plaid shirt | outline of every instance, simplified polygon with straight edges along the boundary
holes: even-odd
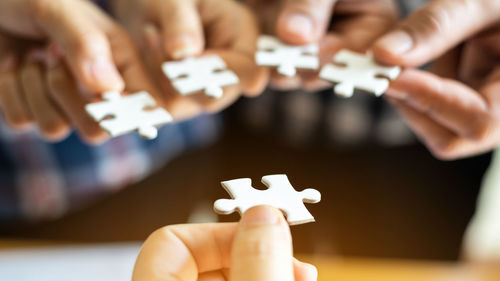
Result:
[[[116,191],[145,178],[168,161],[188,148],[198,147],[207,144],[216,139],[220,122],[217,116],[202,116],[190,121],[166,126],[159,130],[158,138],[151,141],[145,140],[133,133],[113,139],[99,146],[90,146],[82,143],[77,135],[73,134],[64,141],[53,144],[43,141],[36,130],[25,132],[15,132],[9,129],[0,116],[0,223],[25,219],[33,220],[45,218],[55,218],[75,209],[80,208],[98,198]],[[108,0],[95,0],[103,9]]]
[[[158,138],[150,141],[143,139],[135,133],[115,138],[99,146],[90,146],[82,143],[77,135],[73,134],[62,142],[51,144],[42,140],[36,131],[22,132],[14,132],[7,127],[4,121],[0,118],[0,222],[4,223],[12,220],[51,218],[59,216],[70,210],[81,207],[104,195],[114,192],[143,179],[177,155],[189,148],[205,145],[216,139],[220,123],[219,118],[212,116],[202,116],[190,121],[166,126],[159,130]]]

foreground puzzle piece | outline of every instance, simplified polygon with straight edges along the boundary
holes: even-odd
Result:
[[[334,88],[334,92],[343,97],[352,97],[355,88],[373,93],[377,96],[381,96],[389,87],[389,79],[393,80],[397,78],[401,71],[401,67],[387,67],[377,64],[374,60],[371,53],[365,55],[345,50],[340,50],[334,57],[334,62],[338,64],[343,64],[346,66],[338,66],[333,64],[329,64],[323,67],[320,73],[320,78],[332,82],[338,83]],[[383,76],[389,78],[387,79],[378,77]]]
[[[173,81],[173,85],[180,94],[184,96],[193,94],[199,91],[204,91],[207,96],[215,98],[221,98],[223,95],[223,91],[222,87],[238,84],[240,79],[231,71],[226,69],[227,67],[224,61],[219,56],[213,55],[208,56],[196,58],[189,58],[182,61],[170,62],[164,63],[162,67],[164,73],[169,79]]]
[[[314,218],[306,208],[304,203],[318,203],[321,199],[321,195],[316,189],[308,189],[298,192],[291,185],[286,175],[283,174],[279,175],[270,175],[262,177],[262,183],[269,188],[266,190],[258,190],[253,188],[251,184],[251,179],[247,178],[238,179],[227,181],[221,183],[224,188],[230,195],[234,199],[219,199],[214,204],[214,210],[220,214],[229,214],[237,211],[242,214],[252,207],[262,205],[268,205],[279,209],[284,212],[290,225],[296,225],[310,222],[314,222]]]
[[[264,35],[259,38],[258,43],[258,50],[255,56],[256,64],[262,66],[268,66],[277,67],[278,73],[286,76],[291,77],[296,75],[296,69],[306,69],[315,70],[319,68],[319,60],[318,56],[319,48],[317,44],[313,44],[300,46],[287,45],[283,43],[278,39],[274,37]]]
[[[104,101],[87,105],[86,110],[89,115],[100,124],[101,127],[113,137],[125,134],[137,130],[140,135],[148,139],[153,139],[157,137],[157,126],[172,122],[173,118],[166,110],[159,108],[149,110],[147,109],[157,106],[155,100],[146,92],[141,92],[122,97],[119,92],[108,92],[103,94]]]

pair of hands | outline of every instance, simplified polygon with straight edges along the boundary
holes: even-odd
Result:
[[[266,85],[266,70],[253,64],[253,55],[258,33],[257,24],[251,12],[242,5],[232,0],[208,1],[153,0],[149,1],[127,0],[112,2],[113,13],[126,24],[127,29],[102,11],[92,2],[85,0],[1,0],[0,6],[0,106],[9,125],[18,130],[30,128],[34,122],[47,140],[57,141],[66,137],[74,125],[82,138],[90,143],[99,143],[110,137],[85,112],[85,105],[107,91],[118,91],[133,92],[145,90],[152,94],[160,106],[165,108],[178,120],[188,119],[201,113],[218,111],[234,101],[243,92],[253,95],[260,93]],[[203,97],[191,97],[183,98],[176,94],[162,73],[160,65],[167,59],[178,59],[203,52],[205,47],[220,55],[240,78],[241,84],[227,89],[222,100],[213,100]],[[136,42],[145,42],[139,50]]]
[[[46,137],[55,140],[65,137],[72,125],[90,142],[101,141],[108,137],[83,111],[83,105],[99,93],[109,90],[148,90],[177,120],[186,119],[205,111],[217,111],[232,103],[242,91],[250,95],[258,94],[269,81],[267,70],[255,66],[252,60],[259,28],[268,33],[275,33],[283,40],[297,45],[320,41],[322,63],[328,62],[336,51],[345,47],[361,51],[372,49],[377,60],[383,63],[411,68],[436,60],[432,73],[407,68],[393,84],[387,96],[418,135],[436,156],[443,159],[459,158],[490,150],[500,143],[498,103],[495,93],[499,90],[500,24],[500,2],[493,0],[435,0],[413,14],[390,32],[397,18],[394,0],[246,0],[254,13],[244,6],[231,0],[125,0],[113,2],[113,13],[123,25],[119,24],[86,0],[2,0],[0,4],[0,40],[0,105],[8,123],[19,129],[35,121]],[[178,59],[207,51],[219,53],[242,80],[240,85],[227,90],[224,100],[215,101],[200,97],[180,98],[161,74],[159,65],[166,59]],[[272,86],[283,88],[305,87],[312,90],[327,86],[313,73],[303,73],[291,79],[272,75]],[[41,44],[53,42],[47,51]],[[260,23],[255,19],[254,14],[259,15]]]
[[[111,18],[87,0],[2,0],[0,4],[0,51],[0,105],[8,124],[17,129],[22,129],[36,123],[45,139],[55,141],[65,138],[73,125],[84,140],[98,144],[109,137],[84,113],[84,105],[106,91],[113,90],[131,92],[145,89],[178,120],[188,119],[203,112],[216,112],[235,101],[241,92],[251,95],[259,94],[269,82],[268,70],[255,66],[253,58],[260,26],[253,14],[261,15],[263,28],[272,32],[276,30],[283,40],[299,44],[317,41],[324,35],[335,1],[290,0],[248,1],[254,12],[234,0],[132,0],[112,1],[112,11],[118,22]],[[167,59],[180,59],[204,52],[217,52],[240,78],[241,82],[238,86],[227,89],[223,99],[215,101],[200,96],[184,98],[178,96],[161,72],[160,64]],[[323,57],[326,61],[343,45],[359,48],[385,32],[396,19],[395,10],[390,0],[368,0],[352,5],[348,1],[339,1],[335,6],[336,14],[346,14],[350,19],[341,21],[332,29],[339,33],[323,40]],[[305,74],[293,80],[274,79],[276,85],[289,88],[304,84],[311,88],[323,85],[315,75]],[[370,32],[356,32],[370,27]]]
[[[239,223],[234,223],[179,225],[169,226],[155,231],[145,242],[136,261],[132,281],[139,281],[145,280],[150,281],[172,280],[193,281],[223,280],[242,281],[316,281],[318,274],[316,268],[309,264],[303,263],[293,258],[292,241],[289,227],[282,214],[279,210],[266,206],[259,206],[251,209],[246,212]]]

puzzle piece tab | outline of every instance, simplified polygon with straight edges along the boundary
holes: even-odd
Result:
[[[373,93],[377,96],[381,96],[389,88],[389,79],[393,80],[397,78],[401,71],[401,67],[387,67],[380,65],[375,62],[371,53],[365,55],[345,50],[340,50],[334,57],[334,63],[346,65],[344,66],[338,66],[333,64],[329,64],[323,67],[320,73],[320,78],[331,82],[338,83],[334,88],[334,92],[343,97],[351,97],[356,88],[362,90]],[[381,78],[377,76],[383,76],[387,78]]]
[[[293,187],[290,183],[286,175],[283,174],[279,175],[270,175],[262,177],[262,183],[269,188],[265,190],[258,190],[253,188],[251,184],[251,179],[247,178],[238,179],[227,181],[221,183],[224,188],[230,195],[234,199],[219,199],[214,204],[214,210],[220,214],[229,214],[237,211],[242,214],[254,206],[267,205],[277,208],[284,212],[290,225],[303,224],[303,223],[314,222],[314,218],[306,208],[304,203],[318,203],[321,199],[321,195],[316,189],[308,189],[298,192]]]
[[[306,69],[315,70],[319,68],[319,60],[318,55],[319,49],[318,44],[314,44],[298,46],[288,45],[283,43],[275,37],[263,35],[258,39],[258,50],[255,56],[256,64],[262,66],[268,66],[277,67],[278,73],[286,76],[291,77],[296,75],[296,69]]]
[[[147,109],[157,106],[155,100],[146,92],[141,92],[134,94],[123,96],[118,92],[108,92],[103,95],[104,101],[87,105],[86,110],[89,115],[100,124],[101,127],[113,137],[125,134],[137,130],[140,135],[148,139],[153,139],[157,137],[157,126],[172,122],[173,118],[167,111],[161,108],[151,109]]]
[[[173,82],[173,85],[180,94],[184,96],[193,94],[199,91],[204,91],[207,96],[215,98],[221,98],[223,95],[223,87],[237,84],[239,83],[239,79],[235,73],[227,69],[225,62],[218,56],[213,55],[195,58],[189,58],[182,61],[167,62],[162,65],[164,74]]]

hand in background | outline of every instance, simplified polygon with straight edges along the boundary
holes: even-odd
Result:
[[[0,2],[0,49],[0,105],[7,123],[17,129],[25,128],[35,121],[45,139],[53,141],[61,140],[67,136],[71,126],[75,126],[83,139],[91,143],[98,143],[110,137],[86,114],[84,107],[91,99],[103,92],[112,90],[133,92],[139,90],[147,90],[158,98],[157,91],[149,81],[133,42],[122,28],[90,1],[56,0],[5,0]]]
[[[310,281],[317,280],[317,272],[314,266],[300,262],[293,258],[292,244],[290,232],[288,225],[279,211],[271,207],[263,206],[253,208],[246,212],[239,223],[232,223],[181,225],[168,226],[156,231],[146,240],[137,259],[132,280],[137,281],[148,280],[146,281],[177,280],[189,281],[216,280],[249,281],[259,280],[264,281]]]
[[[146,59],[151,76],[162,90],[167,100],[167,108],[177,120],[190,118],[204,112],[217,112],[231,104],[239,97],[242,92],[250,96],[256,95],[262,92],[267,83],[267,73],[265,69],[255,65],[254,58],[256,43],[259,34],[256,20],[248,8],[236,1],[230,0],[147,0],[143,1],[129,0],[114,1],[114,13],[123,23],[138,42],[143,42],[142,47],[143,54]],[[224,98],[217,100],[206,97],[203,94],[183,97],[173,89],[170,83],[161,70],[162,63],[168,60],[178,60],[207,53],[214,53],[221,56],[225,61],[229,69],[235,72],[240,80],[239,85],[225,88]]]
[[[430,3],[414,13],[394,30],[380,39],[374,46],[375,59],[387,64],[414,67],[436,60],[432,73],[413,69],[405,70],[399,78],[393,82],[387,96],[419,137],[436,157],[443,159],[453,159],[465,157],[488,151],[496,147],[500,141],[500,2],[496,0],[463,1],[459,0],[439,0]]]
[[[367,50],[377,38],[389,31],[396,23],[398,14],[396,3],[392,0],[359,0],[355,1],[349,0],[245,0],[259,17],[261,28],[265,33],[277,35],[282,41],[292,44],[306,44],[320,42],[320,59],[321,65],[331,62],[334,54],[343,47],[362,52]],[[304,87],[308,90],[317,90],[322,88],[331,87],[330,83],[318,79],[318,72],[306,71],[300,71],[298,76],[290,78],[274,73],[270,85],[280,89],[292,89]]]

